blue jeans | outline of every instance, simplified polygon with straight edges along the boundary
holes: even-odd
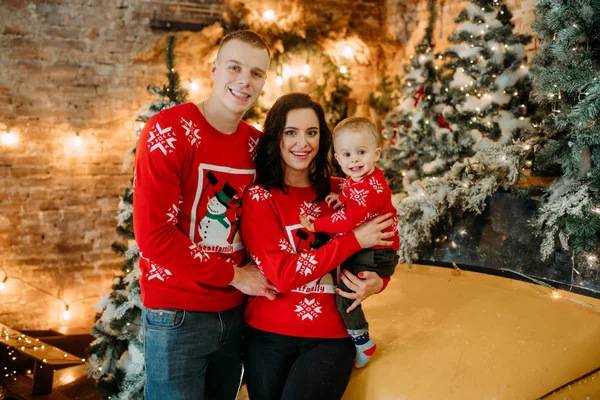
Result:
[[[146,372],[145,400],[235,400],[240,386],[243,369],[242,364],[241,345],[244,305],[222,312],[197,312],[173,309],[157,309],[143,308],[144,352]]]

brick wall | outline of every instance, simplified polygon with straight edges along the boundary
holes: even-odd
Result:
[[[20,0],[0,2],[0,126],[18,133],[19,143],[12,146],[0,145],[0,265],[9,275],[6,287],[0,294],[0,321],[17,328],[42,329],[60,329],[71,332],[87,332],[93,321],[94,307],[101,295],[109,292],[113,276],[121,260],[110,251],[110,244],[115,239],[116,211],[120,196],[131,179],[131,158],[126,154],[135,142],[134,114],[153,99],[145,90],[147,83],[163,83],[162,45],[165,33],[150,30],[149,22],[153,18],[208,24],[221,14],[223,0],[49,0],[30,2]],[[351,21],[371,51],[370,63],[353,69],[352,85],[359,112],[366,113],[366,99],[383,71],[399,71],[413,43],[420,38],[426,19],[426,2],[413,0],[302,0],[304,6]],[[178,67],[184,87],[196,80],[201,90],[191,93],[191,101],[200,101],[211,87],[206,64],[199,63],[198,53],[206,50],[193,34],[185,34],[178,52]],[[444,0],[443,11],[436,30],[439,45],[452,29],[452,20],[464,3]],[[519,31],[528,31],[534,0],[511,0]],[[71,303],[72,320],[65,322],[60,318],[64,305],[57,297]],[[83,140],[83,148],[72,147],[76,134]],[[272,7],[284,7],[295,0],[272,2]],[[270,2],[253,0],[248,3],[266,7]],[[32,283],[35,289],[21,281]]]
[[[220,11],[221,0],[184,2],[174,0],[146,1],[120,0],[49,0],[32,2],[19,0],[0,2],[0,71],[0,127],[18,132],[18,145],[0,147],[0,265],[11,277],[0,295],[0,321],[18,328],[88,330],[93,320],[93,307],[103,293],[107,293],[120,260],[109,248],[115,237],[116,211],[120,196],[131,179],[131,160],[126,154],[135,142],[134,116],[139,108],[152,100],[144,89],[149,82],[162,83],[162,60],[158,57],[149,57],[146,50],[165,35],[149,30],[149,19],[154,16],[180,18],[179,14],[192,15],[197,22],[203,14],[207,22],[216,18],[210,10]],[[52,296],[71,302],[83,300],[71,305],[73,319],[65,324],[61,319],[63,303]],[[80,150],[71,145],[76,134],[84,141]],[[33,284],[42,290],[34,289],[20,280]],[[207,10],[204,14],[192,10]]]

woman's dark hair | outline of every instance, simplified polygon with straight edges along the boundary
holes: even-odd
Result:
[[[328,156],[332,141],[331,132],[325,120],[324,112],[321,106],[304,93],[290,93],[280,97],[274,104],[267,115],[264,127],[264,132],[259,143],[255,160],[257,175],[257,183],[268,189],[277,188],[286,191],[286,185],[284,181],[284,169],[280,151],[280,146],[288,112],[292,110],[308,108],[314,110],[319,122],[319,149],[309,168],[309,179],[317,194],[316,200],[322,200],[330,193],[331,165]]]

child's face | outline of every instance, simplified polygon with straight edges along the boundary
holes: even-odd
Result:
[[[345,174],[355,181],[359,181],[364,177],[369,175],[374,171],[375,163],[379,160],[380,152],[376,138],[370,133],[347,129],[342,131],[336,136],[334,144],[335,152],[335,157]]]

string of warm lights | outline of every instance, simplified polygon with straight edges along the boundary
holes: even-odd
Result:
[[[14,340],[20,343],[19,345],[14,347],[17,349],[23,351],[30,349],[34,351],[42,351],[46,349],[46,345],[37,338],[32,338],[24,334],[20,333],[11,335],[7,331],[3,329],[0,334],[1,337],[5,340]],[[45,363],[49,362],[62,360],[67,359],[69,355],[66,353],[64,353],[62,358],[45,358],[41,361]],[[14,354],[14,349],[7,354],[10,356]],[[13,361],[17,360],[15,356],[11,357]],[[81,359],[82,362],[85,362],[85,359]]]
[[[60,297],[49,292],[27,281],[15,276],[9,276],[5,269],[1,266],[0,269],[2,271],[3,277],[0,281],[0,293],[3,292],[9,279],[12,280],[19,281],[36,290],[60,301],[64,304],[64,308],[62,314],[62,319],[66,321],[71,320],[71,311],[70,306],[84,301],[93,299],[97,299],[97,296],[90,296],[78,299],[74,301],[68,302]]]
[[[0,132],[0,143],[6,147],[10,147],[18,145],[19,141],[19,135],[17,131],[11,130],[4,130]],[[85,146],[85,142],[78,132],[77,132],[68,140],[67,144],[77,149],[81,149]]]

